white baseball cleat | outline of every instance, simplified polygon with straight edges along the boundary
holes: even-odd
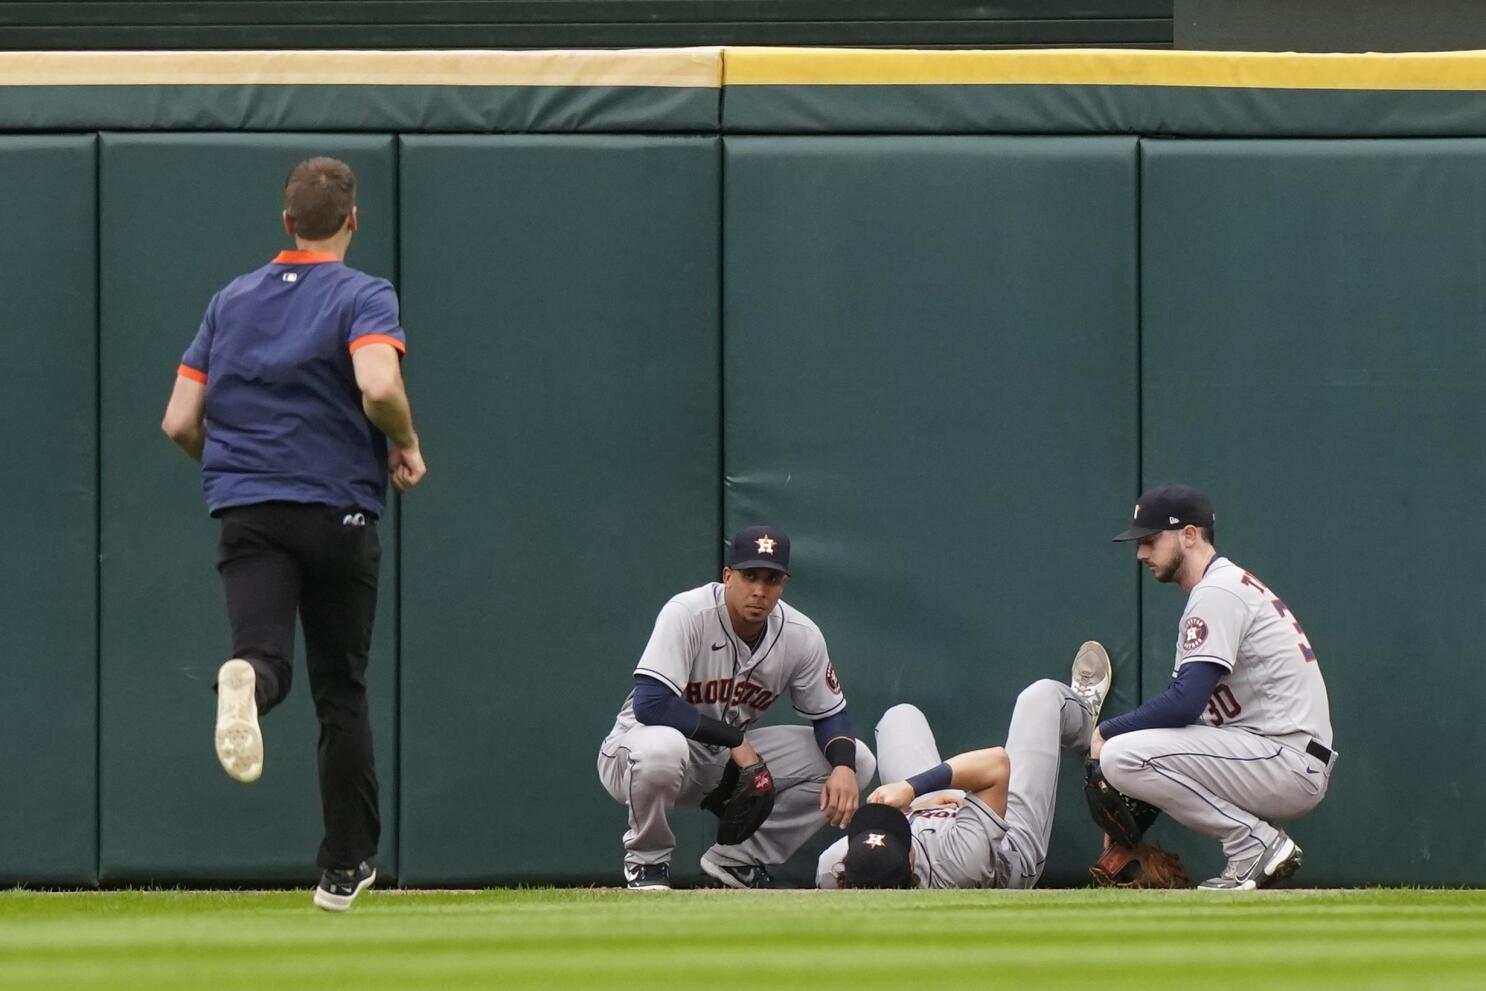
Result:
[[[220,763],[229,776],[243,783],[255,782],[261,775],[263,767],[263,741],[259,725],[255,693],[256,675],[250,663],[241,659],[233,659],[224,663],[219,670],[217,679],[218,711],[215,732],[215,748]]]
[[[1097,724],[1099,715],[1112,683],[1112,666],[1105,648],[1096,641],[1087,641],[1081,645],[1074,659],[1070,685],[1091,710],[1093,720]]]
[[[1221,875],[1198,884],[1198,890],[1219,891],[1255,890],[1292,876],[1301,867],[1303,851],[1294,841],[1281,831],[1259,856],[1247,861],[1229,861]]]

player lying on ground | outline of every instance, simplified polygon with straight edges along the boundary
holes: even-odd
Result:
[[[703,872],[729,888],[761,888],[773,884],[766,866],[782,863],[826,823],[845,827],[858,807],[860,791],[876,770],[872,753],[855,738],[845,714],[846,701],[819,629],[805,616],[780,600],[789,576],[789,543],[784,534],[770,527],[748,527],[733,536],[722,581],[676,595],[661,610],[650,639],[634,671],[635,684],[599,752],[598,773],[609,795],[629,809],[629,827],[624,836],[626,884],[633,890],[669,889],[669,865],[676,841],[668,820],[674,806],[709,809],[719,815],[718,841],[700,859]],[[787,690],[796,711],[814,724],[748,729]]]
[[[883,783],[857,812],[846,837],[829,847],[818,860],[817,885],[823,888],[1033,888],[1043,871],[1053,820],[1057,778],[1062,748],[1084,751],[1113,678],[1110,661],[1102,645],[1088,641],[1075,656],[1071,685],[1042,679],[1023,690],[1015,703],[1005,746],[960,754],[942,762],[929,725],[921,710],[906,704],[890,708],[878,725],[876,741]]]
[[[1222,873],[1198,886],[1210,890],[1249,890],[1291,875],[1301,865],[1301,847],[1268,820],[1286,820],[1309,813],[1325,796],[1335,758],[1327,692],[1313,649],[1295,615],[1260,580],[1215,552],[1212,505],[1202,493],[1188,486],[1168,484],[1142,494],[1132,526],[1114,539],[1138,542],[1137,557],[1160,583],[1176,583],[1190,595],[1178,631],[1174,677],[1167,690],[1132,712],[1100,724],[1090,747],[1106,780],[1125,795],[1151,804],[1190,829],[1220,840],[1228,862]]]

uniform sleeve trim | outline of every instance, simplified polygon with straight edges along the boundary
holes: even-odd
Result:
[[[395,337],[382,334],[369,334],[357,338],[349,344],[349,351],[353,354],[362,347],[373,344],[386,344],[391,346],[400,353],[406,353],[406,346],[404,342]]]
[[[208,377],[205,372],[195,369],[183,363],[179,365],[177,371],[179,376],[183,377],[202,384],[206,384]]]
[[[836,704],[826,710],[818,712],[813,712],[802,709],[797,706],[793,708],[797,713],[813,721],[828,717],[846,709],[846,701],[844,695]]]
[[[1216,664],[1231,672],[1234,666],[1233,662],[1225,658],[1216,655],[1200,654],[1190,654],[1182,657],[1178,667],[1183,666],[1189,662],[1199,660]]]
[[[642,675],[654,678],[664,683],[673,689],[679,695],[684,696],[685,692],[684,688],[677,685],[675,681],[660,672],[644,668],[635,668],[634,675]]]

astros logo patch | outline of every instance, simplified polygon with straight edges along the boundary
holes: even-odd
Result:
[[[777,541],[766,535],[757,539],[756,543],[759,553],[773,556]]]
[[[1206,641],[1208,634],[1208,627],[1204,620],[1195,616],[1187,619],[1183,624],[1182,637],[1182,648],[1184,652],[1189,652],[1198,648]]]
[[[875,833],[868,833],[864,842],[868,847],[881,848],[885,846],[885,834]]]

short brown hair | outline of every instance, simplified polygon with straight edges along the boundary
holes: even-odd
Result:
[[[292,221],[296,235],[308,240],[325,240],[341,230],[355,205],[356,179],[352,169],[344,162],[328,157],[314,157],[298,163],[289,174],[284,185],[284,209]]]

